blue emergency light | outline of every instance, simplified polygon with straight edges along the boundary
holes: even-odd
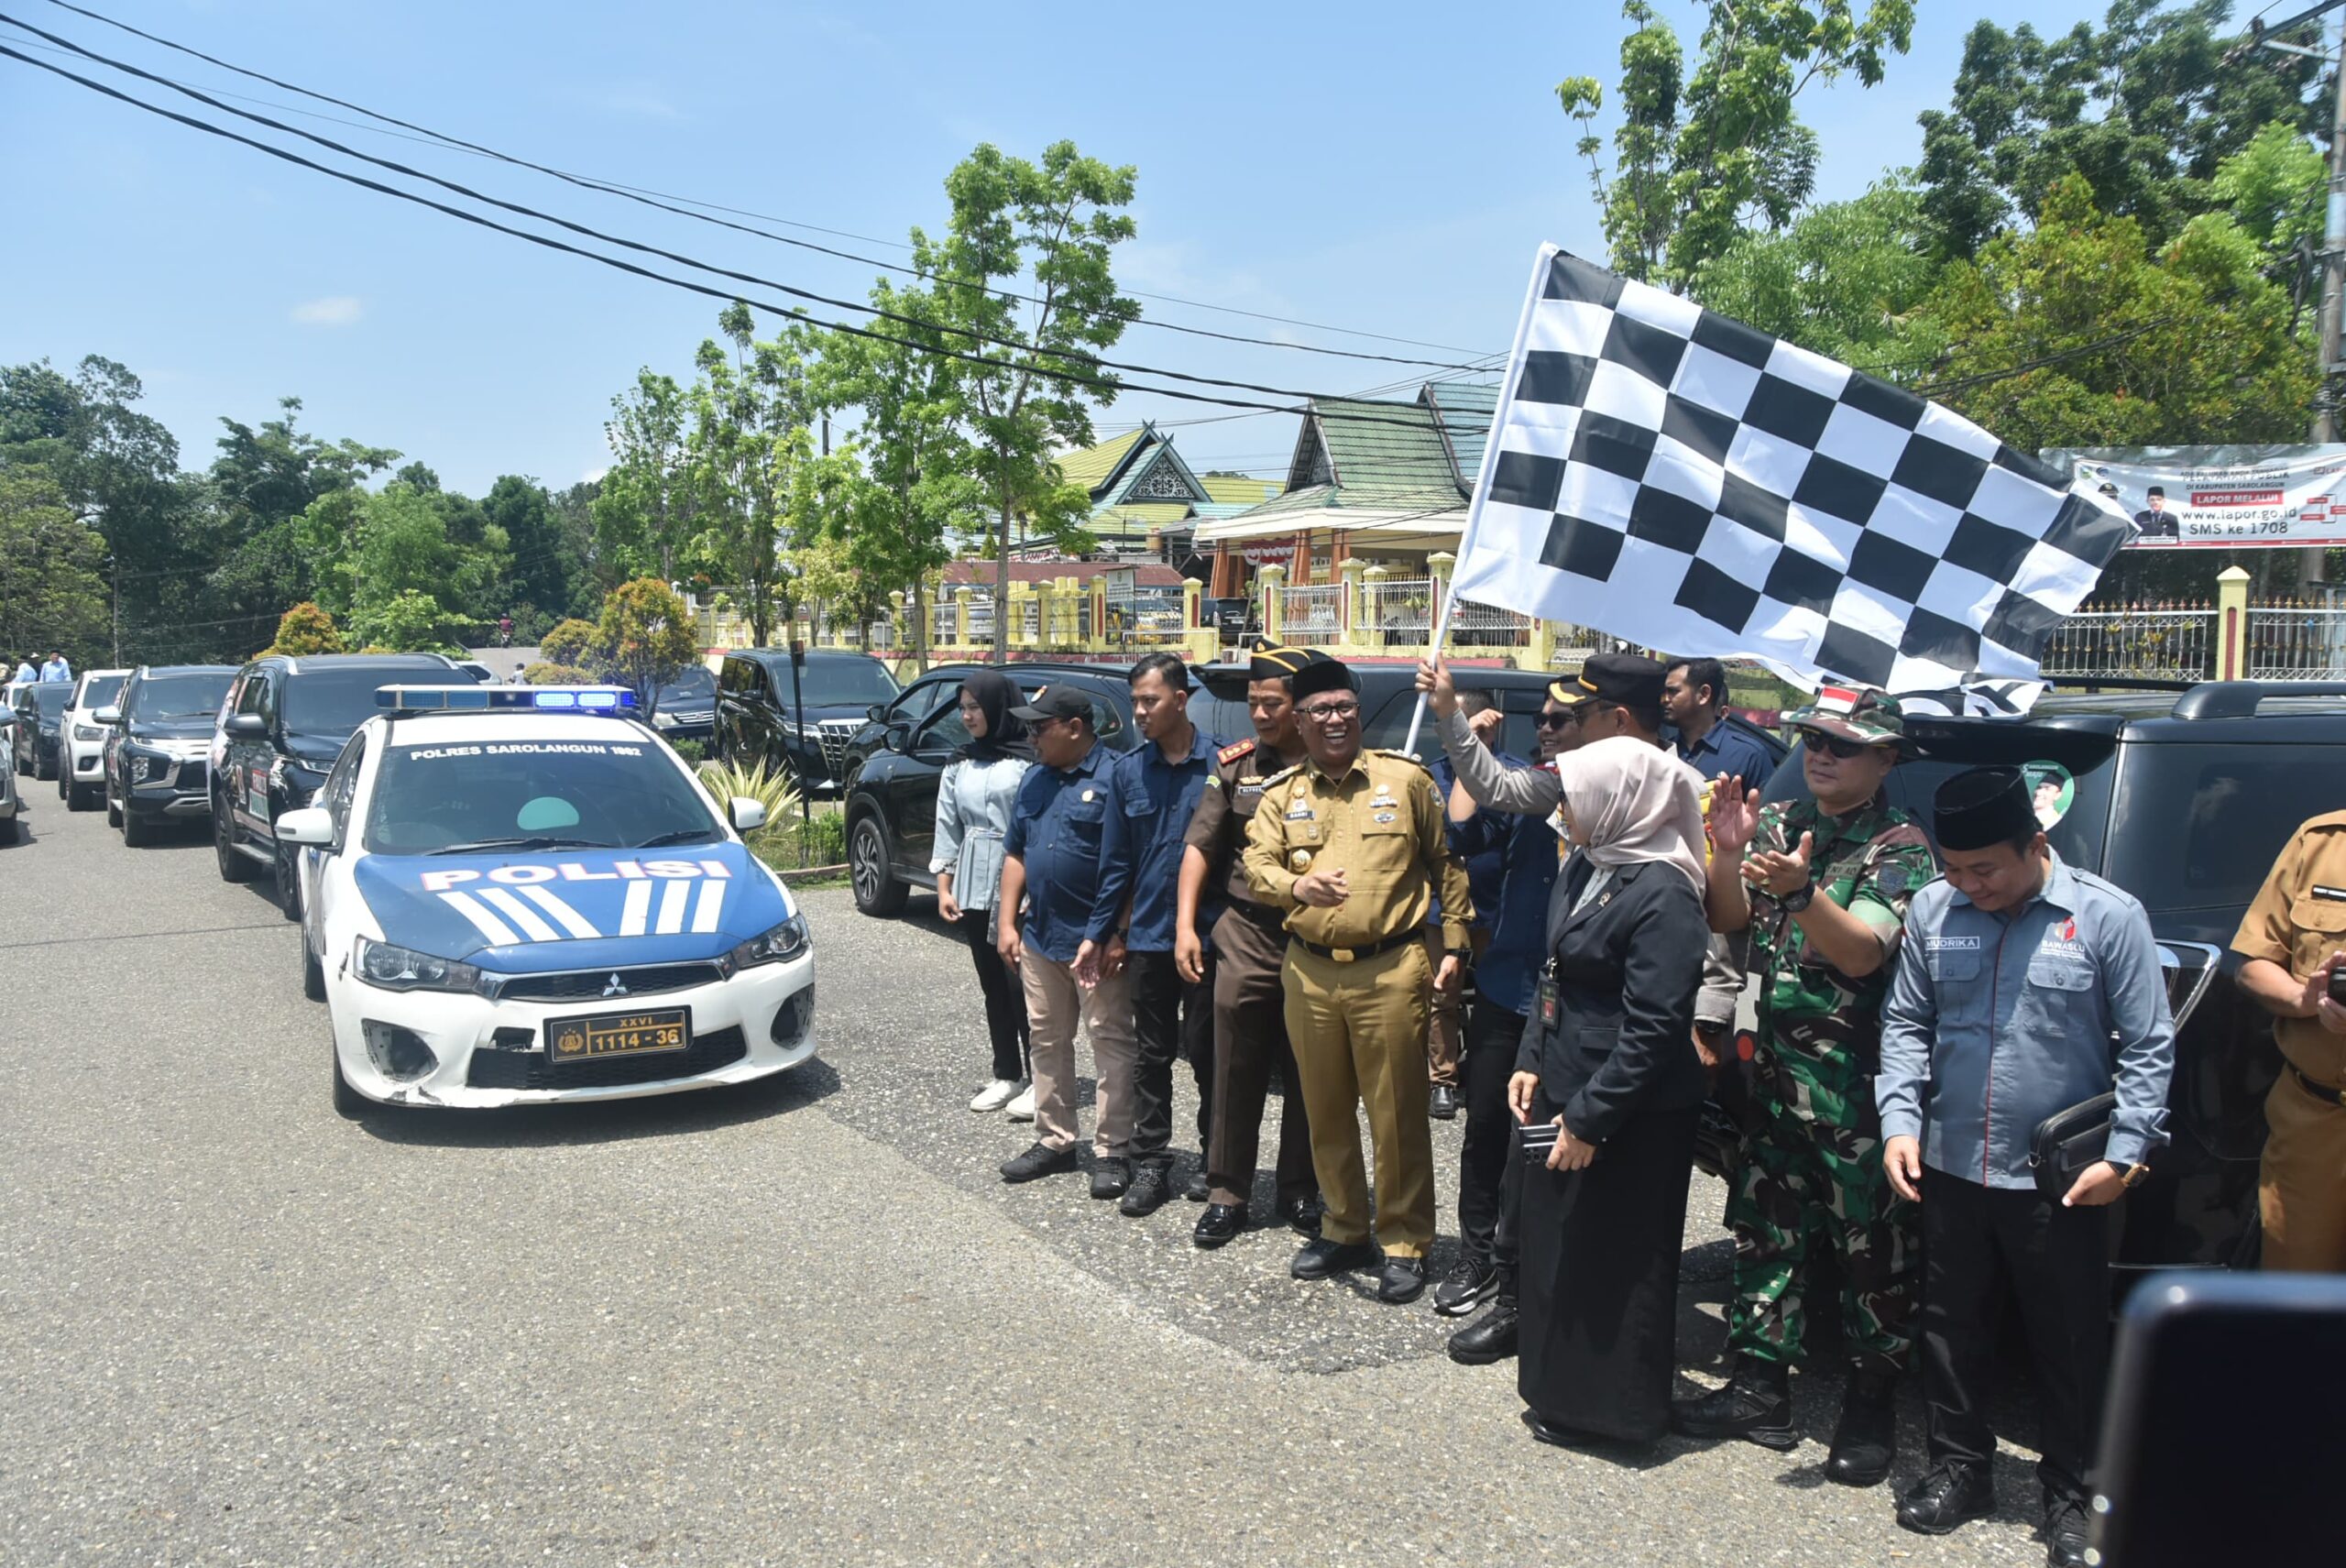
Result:
[[[630,688],[613,686],[558,686],[419,685],[395,685],[377,688],[376,707],[392,716],[428,712],[554,710],[630,715],[638,707],[636,694]]]

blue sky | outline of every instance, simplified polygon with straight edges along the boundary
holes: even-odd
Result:
[[[1137,239],[1118,253],[1126,288],[1487,352],[1507,345],[1533,248],[1545,238],[1601,256],[1585,174],[1551,90],[1567,74],[1615,81],[1623,24],[1611,4],[1085,5],[738,5],[272,0],[89,0],[91,8],[269,74],[567,170],[892,241],[915,223],[941,228],[943,175],[981,139],[1029,157],[1058,137],[1138,170]],[[640,365],[685,376],[718,304],[456,223],[133,111],[13,60],[0,60],[0,166],[12,232],[0,256],[0,363],[103,354],[129,365],[193,466],[209,461],[220,414],[258,422],[296,394],[307,429],[398,448],[473,494],[507,471],[564,486],[604,466],[602,419]],[[1878,88],[1812,88],[1800,107],[1823,141],[1820,196],[1850,195],[1918,151],[1917,111],[1945,104],[1965,31],[1980,17],[2058,30],[2102,7],[2075,0],[1921,2],[1914,47]],[[665,215],[462,154],[281,114],[276,117],[561,215],[826,293],[861,300],[873,269]],[[1409,374],[1407,368],[1219,343],[1135,326],[1117,356],[1170,368],[1321,391],[1351,391]],[[34,0],[13,0],[11,15],[162,74],[281,104],[300,101]],[[1295,422],[1268,416],[1194,425],[1177,438],[1193,466],[1283,471]],[[1147,314],[1190,324],[1442,359],[1452,356],[1144,300]],[[1215,411],[1134,395],[1101,414],[1102,428]],[[1700,28],[1694,5],[1663,0],[1690,49]],[[806,236],[893,260],[902,251],[811,233]]]

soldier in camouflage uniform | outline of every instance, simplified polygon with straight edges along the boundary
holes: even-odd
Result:
[[[1880,1483],[1894,1461],[1893,1390],[1911,1345],[1919,1270],[1913,1212],[1887,1184],[1874,1089],[1881,1007],[1905,911],[1913,894],[1936,874],[1933,854],[1919,826],[1888,804],[1882,788],[1906,741],[1896,703],[1877,694],[1829,687],[1789,722],[1801,734],[1809,798],[1755,807],[1756,793],[1723,790],[1712,817],[1711,912],[1715,926],[1751,930],[1751,973],[1760,979],[1752,1113],[1746,1160],[1727,1209],[1738,1248],[1728,1332],[1737,1368],[1725,1388],[1673,1409],[1676,1430],[1692,1436],[1742,1437],[1777,1450],[1796,1446],[1787,1374],[1802,1353],[1809,1246],[1820,1237],[1833,1247],[1843,1273],[1842,1324],[1854,1369],[1826,1466],[1828,1478],[1857,1486]]]

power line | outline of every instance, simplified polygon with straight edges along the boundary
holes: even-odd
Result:
[[[803,224],[678,196],[666,196],[662,192],[565,171],[400,119],[239,66],[63,0],[49,0],[61,8],[235,73],[321,102],[333,104],[411,133],[431,144],[444,146],[538,172],[582,188],[614,195],[685,217],[752,235],[765,239],[966,290],[981,290],[983,286],[958,280],[936,279],[922,270],[762,230],[668,204],[673,202],[774,222],[876,244],[895,245],[899,243]],[[1138,318],[1137,323],[1164,330],[1250,345],[1338,356],[1450,368],[1456,367],[1438,362],[1373,354],[1223,333],[1171,323]],[[1329,331],[1415,346],[1444,348],[1447,352],[1468,353],[1473,351],[1384,334],[1303,322],[1270,314],[1134,291],[1137,296],[1318,330]],[[1007,301],[1043,304],[1036,297],[1009,291],[984,289],[987,292]],[[45,38],[54,37],[18,22],[13,24]],[[153,76],[152,80],[184,88],[185,84]]]

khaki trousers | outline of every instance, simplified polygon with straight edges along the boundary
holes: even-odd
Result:
[[[1430,1085],[1446,1085],[1454,1089],[1459,1085],[1464,1016],[1465,975],[1462,973],[1457,990],[1446,992],[1432,989],[1431,976],[1438,970],[1445,954],[1439,927],[1432,927],[1425,935],[1425,948],[1429,968],[1429,1024],[1426,1036],[1426,1055]]]
[[[1286,1018],[1310,1128],[1314,1168],[1325,1204],[1321,1234],[1332,1243],[1365,1243],[1371,1234],[1370,1193],[1358,1135],[1357,1107],[1365,1106],[1375,1164],[1375,1235],[1390,1257],[1424,1257],[1434,1239],[1436,1213],[1425,1067],[1431,973],[1423,946],[1414,940],[1367,960],[1341,963],[1289,944],[1282,970]]]
[[[2262,1241],[2261,1266],[2269,1270],[2346,1273],[2346,1108],[2318,1099],[2286,1065],[2265,1104],[2269,1133],[2262,1158],[2260,1190]]]
[[[1133,1087],[1138,1058],[1128,970],[1086,992],[1076,981],[1071,965],[1056,962],[1028,946],[1019,965],[1031,1028],[1031,1058],[1038,1141],[1054,1150],[1073,1147],[1079,1137],[1075,1039],[1079,1023],[1091,1042],[1097,1079],[1093,1150],[1096,1158],[1128,1155],[1133,1122]]]

